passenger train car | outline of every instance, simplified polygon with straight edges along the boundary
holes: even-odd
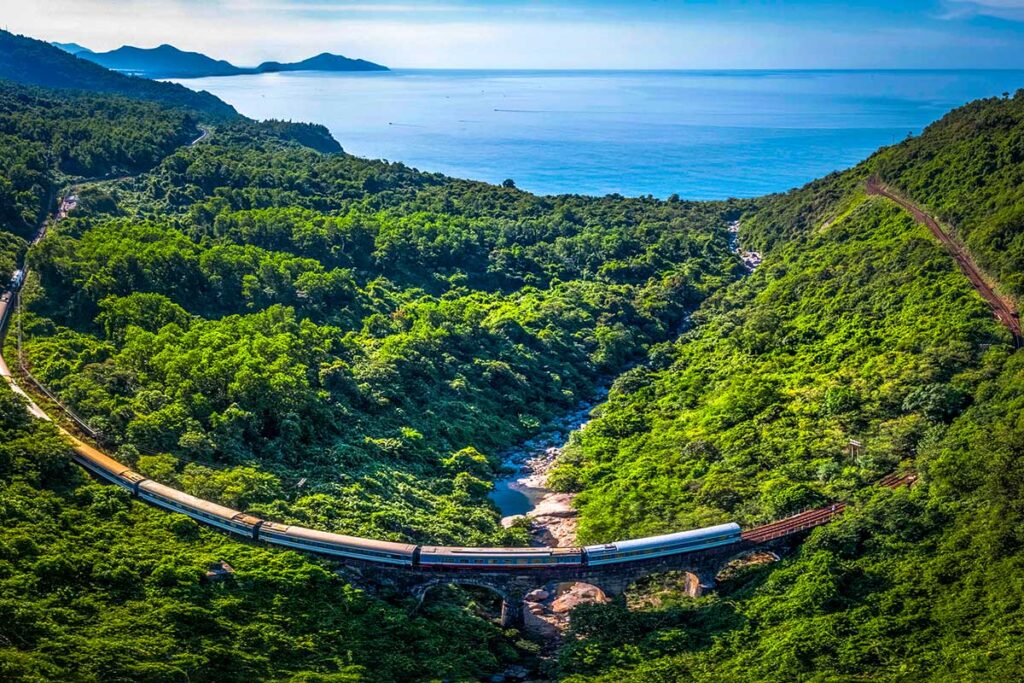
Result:
[[[82,441],[71,436],[74,448],[74,460],[99,477],[125,488],[141,499],[165,509],[184,514],[194,519],[245,538],[335,557],[352,559],[373,563],[417,568],[423,570],[525,570],[591,566],[640,561],[735,543],[740,540],[740,527],[733,523],[677,533],[600,545],[568,548],[478,548],[426,546],[358,538],[269,521],[198,498],[150,480]]]
[[[740,540],[741,529],[738,524],[730,523],[700,529],[607,544],[587,546],[584,550],[589,565],[602,565],[648,559],[689,552],[734,543]]]
[[[518,548],[478,548],[422,546],[419,553],[418,566],[427,569],[496,569],[575,566],[584,565],[581,548],[560,548],[540,547]]]
[[[395,565],[413,566],[417,546],[409,544],[373,540],[314,530],[272,522],[263,522],[259,529],[258,538],[269,543],[277,544],[334,556]]]

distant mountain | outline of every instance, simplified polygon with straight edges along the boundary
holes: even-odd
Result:
[[[0,78],[23,84],[54,88],[119,94],[135,99],[157,102],[194,111],[208,118],[233,119],[239,116],[233,107],[207,92],[197,92],[176,84],[162,83],[117,73],[45,42],[0,30]]]
[[[188,78],[281,72],[308,71],[388,71],[387,67],[360,59],[351,59],[343,56],[326,53],[295,63],[265,62],[254,68],[236,66],[224,60],[216,60],[201,53],[184,51],[166,44],[155,48],[143,48],[124,46],[112,51],[100,53],[84,52],[76,53],[79,57],[123,73],[157,79],[164,78]]]
[[[52,45],[64,51],[74,55],[77,55],[81,53],[87,53],[91,54],[93,51],[85,47],[73,42],[67,43],[51,42]]]
[[[130,46],[124,46],[110,52],[79,54],[80,57],[117,71],[153,78],[187,78],[209,76],[236,75],[244,71],[224,60],[215,60],[201,53],[184,51],[167,44],[149,49]]]
[[[259,73],[297,71],[389,71],[388,67],[360,59],[352,59],[339,55],[328,53],[322,53],[318,55],[299,62],[282,64],[277,62],[265,62],[257,67],[255,71]]]

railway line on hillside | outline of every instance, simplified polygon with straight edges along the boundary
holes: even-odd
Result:
[[[986,280],[968,252],[950,232],[944,229],[938,221],[921,207],[884,183],[878,177],[871,177],[866,184],[866,190],[869,195],[883,196],[901,207],[913,216],[915,220],[926,226],[945,248],[975,289],[991,308],[995,318],[1013,334],[1015,346],[1020,347],[1023,340],[1019,315],[1014,304],[1009,298],[999,294]]]

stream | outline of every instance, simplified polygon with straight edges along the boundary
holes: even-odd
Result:
[[[531,543],[537,546],[565,547],[575,544],[576,512],[572,507],[572,495],[550,491],[546,486],[547,475],[568,440],[571,433],[584,427],[589,420],[591,410],[606,398],[608,389],[604,386],[593,398],[578,405],[573,411],[550,422],[536,435],[519,446],[502,455],[503,466],[514,471],[496,480],[489,496],[503,514],[502,525],[509,526],[524,516],[530,520]]]
[[[503,466],[513,472],[495,480],[493,489],[488,495],[502,513],[502,524],[507,527],[524,517],[530,520],[531,543],[536,546],[564,547],[575,545],[577,514],[572,505],[572,494],[553,492],[546,485],[547,475],[564,448],[572,432],[584,428],[589,421],[591,410],[608,396],[608,385],[604,385],[591,400],[580,403],[574,411],[550,422],[532,438],[502,455]],[[739,220],[729,223],[729,247],[740,259],[748,273],[760,266],[763,257],[759,252],[743,250],[739,244]],[[689,326],[690,315],[686,315],[673,334],[678,335]]]

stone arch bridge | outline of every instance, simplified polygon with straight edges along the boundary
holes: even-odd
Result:
[[[730,562],[755,552],[770,553],[777,558],[789,552],[812,529],[828,523],[844,512],[845,504],[837,503],[803,512],[785,519],[744,531],[739,542],[692,552],[630,562],[591,566],[552,567],[482,571],[478,568],[436,570],[424,568],[387,567],[349,561],[341,572],[354,583],[370,589],[390,589],[422,600],[432,588],[449,584],[484,587],[502,598],[501,625],[507,627],[522,627],[524,598],[532,590],[552,583],[579,582],[594,585],[610,598],[621,595],[634,584],[647,576],[670,572],[684,572],[687,577],[687,592],[695,598],[716,587],[716,578]],[[909,485],[917,478],[914,474],[888,475],[878,485],[893,488]]]

